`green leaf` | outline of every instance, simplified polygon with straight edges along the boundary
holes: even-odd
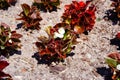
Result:
[[[0,41],[1,45],[4,45],[5,43],[0,37]]]
[[[70,24],[71,22],[71,18],[70,20],[69,18],[65,20],[65,23]]]
[[[60,1],[58,0],[56,1],[58,2],[51,2],[51,5],[56,6],[60,5]]]
[[[67,38],[67,32],[65,32],[63,39],[64,40],[68,39]]]
[[[26,4],[22,4],[21,7],[22,5],[23,12],[24,12],[27,17],[30,11],[30,6]]]
[[[0,28],[0,36],[2,32],[2,29]],[[1,27],[1,26],[0,26]]]
[[[117,80],[120,80],[120,78],[117,78]]]
[[[49,26],[44,30],[46,31],[48,35],[51,35],[50,30],[50,29],[53,27]]]
[[[106,58],[106,62],[109,66],[114,67],[118,66],[117,65],[117,60],[110,58]]]
[[[66,50],[66,54],[69,54],[70,53],[72,49],[70,47]]]
[[[5,46],[0,46],[0,47],[3,51],[5,48]]]

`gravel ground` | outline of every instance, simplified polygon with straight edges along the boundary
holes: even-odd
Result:
[[[32,57],[37,51],[37,49],[34,43],[40,35],[47,35],[44,30],[47,26],[52,26],[59,22],[61,22],[61,16],[64,11],[64,5],[69,4],[73,1],[71,0],[61,0],[60,10],[59,8],[57,12],[46,13],[42,12],[41,11],[41,16],[43,19],[40,23],[41,30],[37,31],[38,30],[34,30],[31,34],[29,30],[27,32],[23,29],[17,29],[18,34],[19,33],[24,35],[21,39],[22,48],[20,49],[21,53],[13,54],[15,55],[10,56],[10,58],[6,59],[10,64],[4,71],[10,74],[13,78],[13,80],[110,80],[109,77],[109,72],[110,72],[107,65],[106,64],[104,59],[109,52],[118,52],[117,47],[114,45],[110,45],[110,40],[114,38],[117,32],[120,31],[120,27],[116,24],[117,25],[113,25],[111,21],[108,21],[102,18],[107,14],[104,13],[112,7],[110,7],[111,1],[109,0],[93,0],[93,4],[95,4],[97,8],[96,15],[96,22],[93,30],[87,35],[81,34],[79,40],[78,38],[79,44],[76,45],[76,49],[71,52],[75,53],[74,55],[66,58],[65,62],[57,64],[53,63],[50,67],[45,64],[38,64],[37,60],[36,59]],[[33,0],[17,0],[16,6],[12,6],[7,9],[9,10],[0,10],[0,22],[4,22],[9,25],[12,26],[11,29],[14,30],[18,24],[22,22],[15,19],[18,18],[18,15],[22,10],[20,6],[22,3],[26,3],[30,5],[32,4]],[[76,1],[80,1],[82,0],[78,0]]]

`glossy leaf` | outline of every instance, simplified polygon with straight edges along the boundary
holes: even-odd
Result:
[[[3,69],[7,67],[9,64],[7,61],[0,61],[0,80],[13,80],[11,76],[10,75],[3,72]]]
[[[120,33],[117,33],[116,38],[120,39]]]
[[[22,5],[23,12],[24,12],[27,17],[30,12],[30,6],[26,4],[22,4],[21,7]]]
[[[110,58],[106,58],[106,62],[109,66],[116,67],[117,65],[117,60]]]
[[[0,61],[0,71],[1,71],[10,64],[6,61]]]
[[[108,54],[108,57],[106,59],[106,63],[110,66],[112,73],[113,71],[112,80],[118,80],[120,77],[119,73],[120,75],[120,68],[119,70],[120,62],[120,53],[116,52],[115,52]]]

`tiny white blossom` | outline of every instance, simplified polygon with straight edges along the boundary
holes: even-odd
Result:
[[[116,72],[114,70],[113,74],[116,75]]]
[[[119,70],[120,70],[120,64],[118,64],[116,68]]]
[[[63,38],[64,36],[64,34],[60,34],[56,32],[54,34],[54,38]]]
[[[9,43],[12,43],[12,40],[10,38]]]
[[[62,27],[61,28],[60,27],[58,31],[60,34],[64,34],[65,33],[65,29]]]
[[[54,38],[63,38],[64,36],[65,31],[63,27],[62,27],[58,29],[58,32],[54,32]]]

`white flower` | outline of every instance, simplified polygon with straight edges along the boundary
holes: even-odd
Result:
[[[116,67],[119,71],[120,69],[120,65],[119,63]]]
[[[12,43],[12,40],[10,38],[9,43]]]
[[[64,28],[61,28],[57,31],[59,32],[54,32],[54,38],[63,38],[64,36],[65,31]]]
[[[54,38],[63,38],[65,36],[62,34],[60,34],[56,32],[54,34]]]
[[[64,34],[65,32],[64,28],[62,27],[57,31],[61,34]]]

